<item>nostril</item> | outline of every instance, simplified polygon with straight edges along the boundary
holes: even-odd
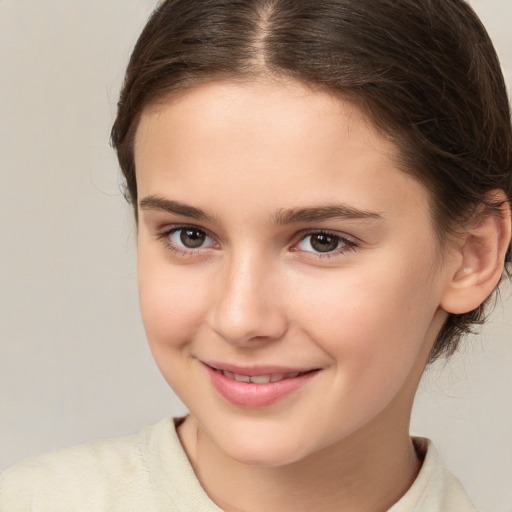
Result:
[[[212,330],[219,336],[229,343],[240,345],[252,345],[259,344],[282,338],[287,330],[287,323],[285,315],[277,310],[273,312],[267,312],[263,310],[258,311],[256,307],[249,308],[244,311],[229,309],[221,306],[215,309],[212,313],[209,319],[209,324]]]

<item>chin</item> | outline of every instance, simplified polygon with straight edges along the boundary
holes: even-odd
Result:
[[[304,441],[304,437],[299,435],[291,429],[284,429],[276,425],[270,425],[266,422],[256,422],[256,425],[230,425],[236,428],[227,428],[222,425],[217,429],[210,430],[209,434],[214,443],[224,455],[242,465],[265,467],[277,467],[292,464],[308,456],[315,447],[308,448]]]

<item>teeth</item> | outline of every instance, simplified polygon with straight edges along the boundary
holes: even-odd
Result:
[[[251,381],[251,377],[246,375],[234,374],[234,377],[236,381],[241,382],[247,382],[247,383]]]
[[[277,382],[289,378],[295,378],[299,376],[300,372],[293,372],[286,374],[278,373],[267,375],[250,376],[246,375],[238,374],[224,370],[220,372],[222,373],[227,377],[231,379],[235,380],[239,382],[250,383],[264,384]]]
[[[271,376],[267,375],[263,375],[259,376],[253,376],[250,378],[251,382],[261,384],[268,383],[272,381],[271,378]]]

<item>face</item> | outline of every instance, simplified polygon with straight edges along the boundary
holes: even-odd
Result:
[[[429,197],[422,185],[395,168],[395,150],[353,105],[296,83],[212,83],[193,89],[166,103],[145,110],[136,134],[135,155],[139,196],[138,269],[141,311],[150,346],[162,374],[187,406],[200,431],[228,457],[247,464],[272,465],[287,464],[334,447],[370,428],[391,431],[408,420],[413,396],[434,339],[447,315],[439,307],[446,278],[429,214]]]

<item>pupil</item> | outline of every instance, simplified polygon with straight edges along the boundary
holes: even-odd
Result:
[[[204,232],[196,229],[181,229],[180,239],[184,246],[191,248],[196,248],[201,246],[204,242],[206,236]]]
[[[338,245],[338,241],[336,237],[330,235],[322,234],[319,234],[311,236],[311,245],[316,251],[321,252],[327,252],[332,251],[336,249]]]

